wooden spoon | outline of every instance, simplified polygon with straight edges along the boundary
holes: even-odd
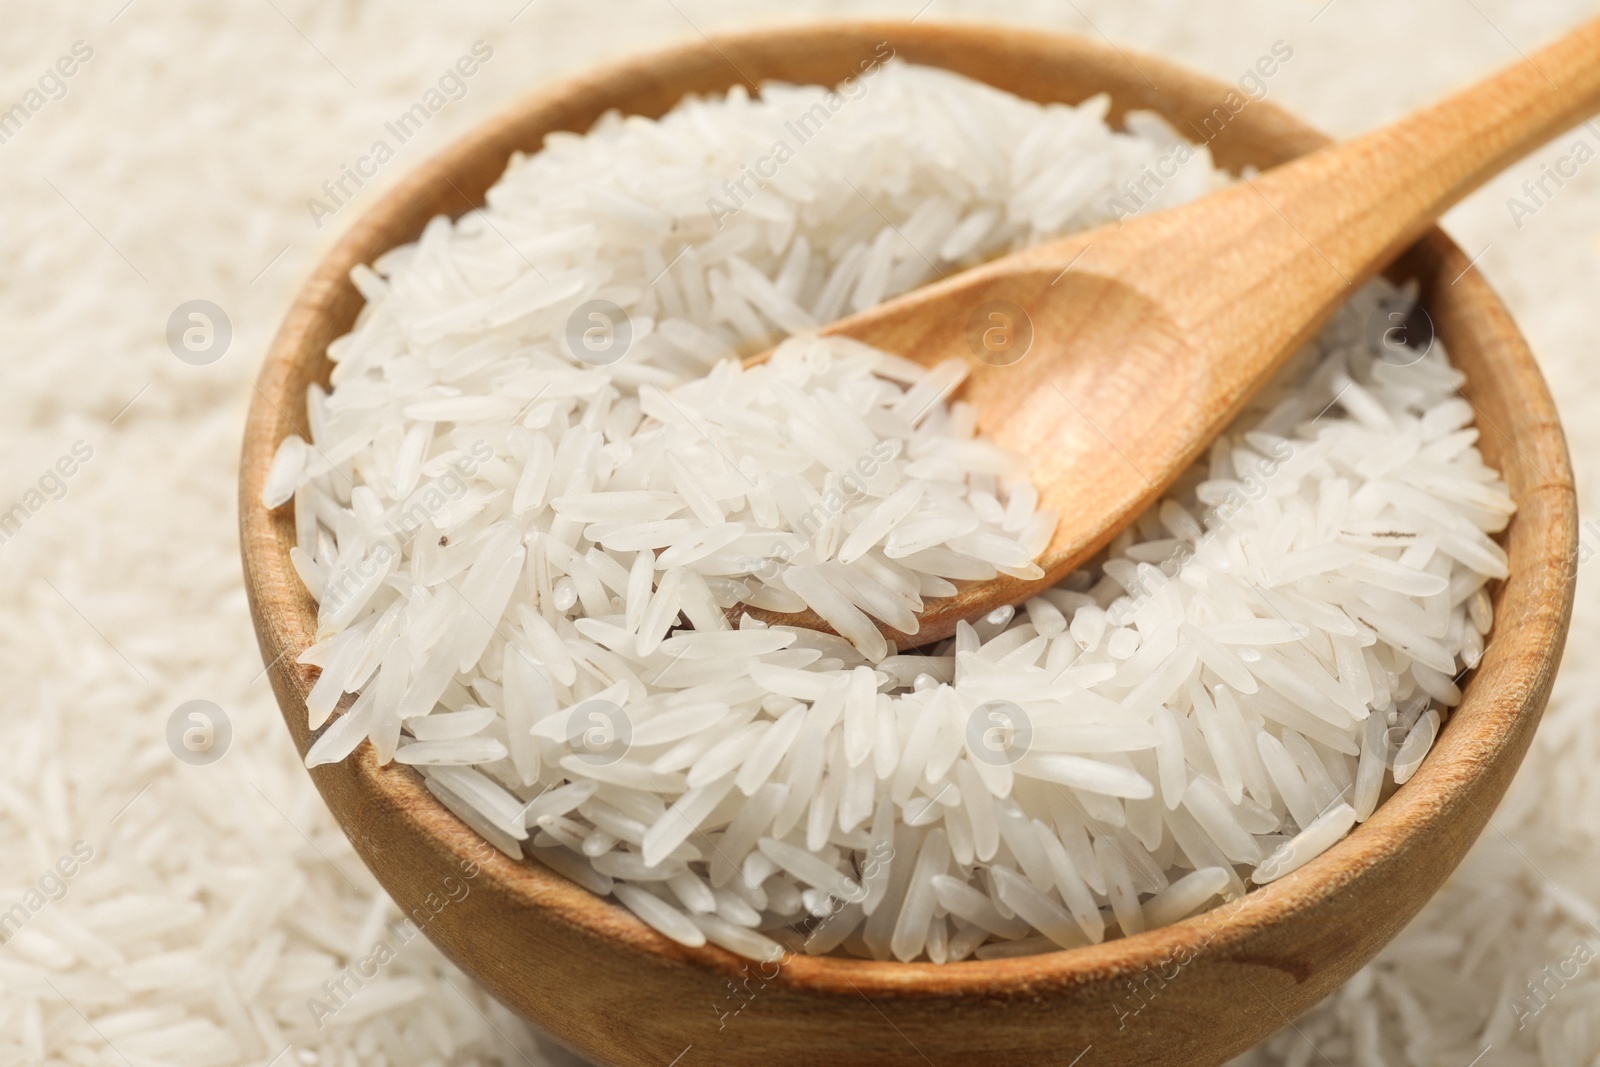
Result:
[[[851,337],[930,366],[955,357],[971,367],[963,397],[978,409],[980,429],[1031,459],[1041,506],[1058,510],[1060,523],[1038,563],[1044,574],[1033,581],[1007,577],[964,585],[956,595],[928,602],[913,636],[879,623],[886,638],[904,648],[945,638],[959,622],[1020,601],[1061,580],[1136,518],[1195,460],[1248,400],[1357,288],[1383,268],[1456,202],[1520,157],[1600,108],[1600,26],[1599,19],[1468,89],[1359,139],[1326,148],[1179,208],[1142,216],[1044,244],[943,279],[818,331]],[[767,622],[828,629],[814,614],[747,610]]]

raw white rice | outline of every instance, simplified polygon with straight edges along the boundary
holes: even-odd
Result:
[[[723,214],[705,196],[825,90],[774,85],[761,96],[687,101],[658,123],[613,117],[512,163],[481,213],[431,223],[420,240],[355,273],[368,302],[355,331],[331,345],[334,390],[308,396],[311,442],[287,441],[267,482],[266,507],[294,500],[301,542],[294,563],[321,604],[310,725],[322,728],[344,692],[362,694],[320,737],[307,762],[344,758],[365,733],[381,757],[417,765],[438,799],[506,853],[531,856],[626,906],[667,937],[765,959],[787,950],[901,959],[995,958],[1081,945],[1171,922],[1310,861],[1416,770],[1492,623],[1485,583],[1505,575],[1505,554],[1491,538],[1513,511],[1503,484],[1480,458],[1460,382],[1440,346],[1395,361],[1365,325],[1411,299],[1381,282],[1367,286],[1164,500],[1118,537],[1102,560],[1026,604],[975,620],[932,649],[897,655],[872,619],[907,629],[925,599],[998,572],[1028,576],[1055,518],[1040,511],[1023,462],[976,437],[955,362],[928,370],[846,341],[796,337],[751,370],[729,358],[989,256],[1102,221],[1117,176],[1167,152],[1175,135],[1147,115],[1119,134],[1104,126],[1105,101],[1042,108],[943,72],[890,63],[747,204]],[[568,316],[592,299],[625,308],[633,341],[622,360],[596,367],[566,344]],[[810,607],[844,637],[723,618],[740,601],[780,612]],[[1202,149],[1161,192],[1164,204],[1191,198],[1225,181]]]

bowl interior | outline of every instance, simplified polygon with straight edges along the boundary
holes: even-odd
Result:
[[[1371,957],[1419,908],[1474,840],[1523,756],[1551,685],[1571,607],[1576,537],[1571,470],[1548,392],[1504,307],[1447,237],[1433,230],[1398,262],[1392,276],[1416,278],[1438,335],[1466,374],[1486,459],[1502,470],[1520,508],[1504,538],[1512,576],[1495,590],[1496,626],[1464,698],[1417,775],[1345,841],[1291,875],[1247,895],[1245,904],[1101,946],[1022,959],[935,965],[802,957],[787,961],[772,981],[794,1034],[807,1005],[829,1004],[824,1034],[850,1035],[848,998],[898,998],[906,1027],[936,1027],[983,1001],[1009,1005],[1011,1019],[1059,1042],[1063,1025],[1093,1036],[1097,1024],[1029,1014],[1023,1004],[1111,1003],[1111,986],[1188,952],[1216,969],[1205,995],[1217,1008],[1210,1020],[1176,1025],[1170,1040],[1205,1060],[1241,1048],[1304,1009]],[[418,236],[429,218],[478,206],[514,151],[534,151],[552,130],[585,130],[608,109],[658,117],[687,93],[716,93],[749,81],[837,83],[886,42],[906,61],[946,67],[1039,102],[1078,102],[1097,92],[1110,92],[1114,121],[1131,109],[1154,109],[1229,167],[1268,167],[1325,144],[1324,137],[1265,100],[1232,109],[1237,87],[1071,36],[974,26],[890,23],[842,23],[720,38],[628,61],[532,95],[409,174],[348,231],[317,269],[285,319],[264,366],[246,434],[241,481],[241,530],[247,585],[262,651],[290,731],[302,754],[311,744],[303,703],[316,674],[294,660],[314,638],[316,608],[287,559],[295,538],[292,506],[269,514],[258,504],[265,473],[280,439],[303,428],[307,384],[327,380],[326,344],[350,329],[362,304],[348,270]],[[445,909],[422,925],[441,947],[501,998],[593,1055],[624,1063],[669,1062],[616,1028],[653,1032],[646,1011],[602,1026],[573,1012],[608,1013],[569,984],[574,975],[656,991],[662,1005],[707,995],[745,963],[714,946],[687,950],[538,864],[493,853],[421,788],[418,776],[403,766],[379,767],[365,743],[350,760],[311,773],[359,852],[404,909],[412,913],[445,875],[471,871],[473,903]],[[1267,1011],[1228,1013],[1228,965],[1246,957],[1273,960],[1262,982],[1288,982]],[[546,955],[530,964],[526,953],[558,945],[586,954],[576,972]],[[768,1062],[787,1062],[754,1036],[766,1032],[752,1022],[745,1033]],[[1185,988],[1163,1001],[1177,1011],[1202,992]],[[1016,1062],[1053,1062],[1028,1057],[1021,1029],[1010,1048]],[[1126,1061],[1139,1062],[1147,1047],[1128,1043]],[[718,1062],[748,1062],[732,1052]]]

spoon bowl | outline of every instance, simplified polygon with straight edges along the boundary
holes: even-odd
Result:
[[[1493,588],[1496,625],[1458,706],[1416,775],[1346,839],[1300,869],[1219,909],[1164,928],[1095,946],[1025,958],[932,965],[803,956],[757,965],[714,947],[685,948],[543,866],[497,853],[433,799],[410,767],[378,764],[370,746],[310,774],[362,858],[402,909],[445,953],[509,1007],[601,1065],[972,1064],[1217,1064],[1297,1017],[1368,961],[1425,903],[1478,836],[1525,753],[1553,682],[1571,608],[1577,544],[1572,473],[1550,395],[1504,306],[1452,241],[1433,229],[1396,261],[1391,277],[1416,280],[1438,336],[1467,377],[1486,460],[1501,469],[1519,509],[1504,535],[1511,575]],[[348,271],[419,235],[429,218],[475,208],[514,150],[535,151],[549,131],[586,129],[607,109],[658,117],[687,93],[718,93],[747,79],[837,83],[886,41],[904,60],[948,68],[1034,100],[1072,102],[1109,92],[1114,122],[1130,109],[1155,109],[1177,128],[1198,130],[1232,88],[1165,62],[1066,35],[922,23],[837,23],[717,38],[628,61],[535,93],[404,178],[333,246],[295,301],[267,357],[246,429],[241,477],[241,537],[246,583],[264,661],[293,741],[302,755],[312,743],[304,703],[317,672],[295,661],[316,636],[316,608],[288,560],[295,536],[292,507],[268,513],[258,502],[273,452],[286,434],[304,431],[306,386],[328,378],[327,343],[351,329],[362,302]],[[1255,101],[1234,116],[1209,145],[1223,166],[1269,168],[1322,146],[1323,137],[1268,102]],[[1125,316],[1145,313],[1124,290],[1062,279]],[[1001,439],[1025,444],[1043,410],[1020,401]],[[1043,352],[995,372],[1042,374]],[[1167,356],[1157,328],[1150,360]],[[983,371],[969,388],[991,388]]]
[[[844,335],[931,367],[950,359],[968,365],[958,396],[980,413],[980,427],[998,444],[1035,460],[1031,475],[1043,506],[1063,515],[1038,564],[1043,576],[1031,579],[1008,576],[959,583],[956,594],[930,601],[912,635],[879,623],[884,635],[902,649],[947,638],[961,619],[971,620],[1056,583],[1129,524],[1166,484],[1144,471],[1153,455],[1165,456],[1174,476],[1192,459],[1200,422],[1226,424],[1211,405],[1194,403],[1217,393],[1213,366],[1162,304],[1118,278],[1057,266],[1087,259],[1099,233],[1073,235],[922,288],[824,328],[820,333]],[[767,623],[828,630],[828,624],[811,611],[779,612],[737,605],[729,615],[749,613]]]

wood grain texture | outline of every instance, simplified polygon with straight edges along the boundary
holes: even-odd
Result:
[[[1487,460],[1503,470],[1519,509],[1505,535],[1512,575],[1495,590],[1496,626],[1463,700],[1415,777],[1346,840],[1301,869],[1223,909],[1164,929],[1089,948],[1017,960],[931,965],[797,957],[763,971],[717,948],[685,949],[536,863],[485,854],[480,840],[432,799],[408,767],[378,767],[367,744],[348,761],[311,772],[319,790],[369,866],[406,913],[426,918],[427,935],[506,1004],[603,1065],[662,1065],[1067,1064],[1092,1045],[1083,1065],[1216,1064],[1298,1016],[1367,961],[1422,907],[1478,835],[1522,759],[1549,693],[1570,616],[1577,544],[1572,473],[1552,403],[1528,349],[1501,303],[1454,244],[1434,229],[1404,255],[1390,273],[1418,279],[1438,334],[1468,378]],[[906,60],[946,67],[1035,100],[1074,102],[1106,90],[1117,118],[1129,108],[1155,109],[1181,129],[1198,130],[1230,88],[1163,62],[1068,36],[963,25],[843,23],[715,39],[629,61],[533,95],[409,175],[342,238],[298,297],[267,356],[246,431],[241,479],[241,531],[246,582],[264,660],[297,750],[310,747],[304,703],[316,673],[294,661],[315,635],[315,608],[287,560],[295,533],[291,507],[268,514],[258,502],[276,442],[303,429],[305,386],[327,377],[326,343],[350,329],[362,301],[347,280],[348,269],[416,236],[433,214],[458,214],[480,201],[513,150],[535,150],[550,130],[584,130],[607,108],[657,117],[687,92],[719,92],[746,79],[830,83],[847,76],[885,40]],[[1222,165],[1270,167],[1322,146],[1324,138],[1272,105],[1257,101],[1233,117],[1210,144]],[[466,881],[466,897],[435,911],[449,877]]]

